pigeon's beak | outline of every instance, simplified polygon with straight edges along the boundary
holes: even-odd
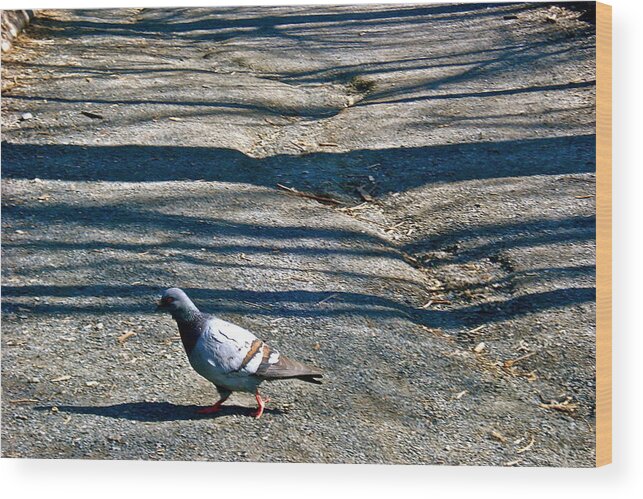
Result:
[[[159,300],[155,309],[156,312],[163,310],[163,304],[161,300]]]

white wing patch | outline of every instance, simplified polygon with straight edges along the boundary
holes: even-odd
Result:
[[[255,374],[261,363],[263,355],[263,351],[266,347],[266,345],[262,344],[261,348],[257,350],[257,352],[251,357],[249,361],[246,365],[244,369],[250,374]]]
[[[268,360],[269,365],[270,364],[274,364],[278,362],[279,360],[280,355],[278,351],[274,350],[270,353]]]

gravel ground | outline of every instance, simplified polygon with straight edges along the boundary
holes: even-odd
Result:
[[[594,465],[595,211],[595,29],[576,12],[549,5],[425,5],[44,11],[3,59],[2,144],[2,456],[9,457],[544,466],[590,466]],[[250,418],[254,398],[238,393],[216,417],[195,415],[195,409],[215,401],[215,389],[190,369],[171,318],[152,313],[161,289],[182,286],[201,308],[249,328],[285,354],[321,367],[327,375],[323,386],[292,382],[265,384],[263,392],[272,399],[262,420]],[[279,184],[323,199],[304,198],[280,188]]]

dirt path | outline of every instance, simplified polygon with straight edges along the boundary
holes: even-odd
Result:
[[[549,465],[590,466],[594,460],[594,94],[594,26],[559,8],[507,4],[142,10],[45,11],[3,60],[3,203],[2,454],[12,457]],[[249,327],[285,353],[324,368],[328,381],[321,387],[287,382],[266,386],[271,408],[259,422],[249,417],[252,397],[237,394],[218,418],[196,416],[193,409],[213,402],[215,390],[189,368],[171,319],[152,313],[159,291],[170,286],[184,287],[202,309]],[[325,203],[291,194],[278,185],[338,201]]]

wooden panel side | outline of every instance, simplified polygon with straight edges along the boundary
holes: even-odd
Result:
[[[596,19],[597,40],[596,59],[597,81],[597,101],[596,108],[597,130],[596,149],[597,159],[597,285],[596,362],[596,465],[601,466],[612,462],[612,347],[611,342],[612,320],[612,226],[612,180],[611,176],[612,160],[612,8],[608,5],[597,2]]]

